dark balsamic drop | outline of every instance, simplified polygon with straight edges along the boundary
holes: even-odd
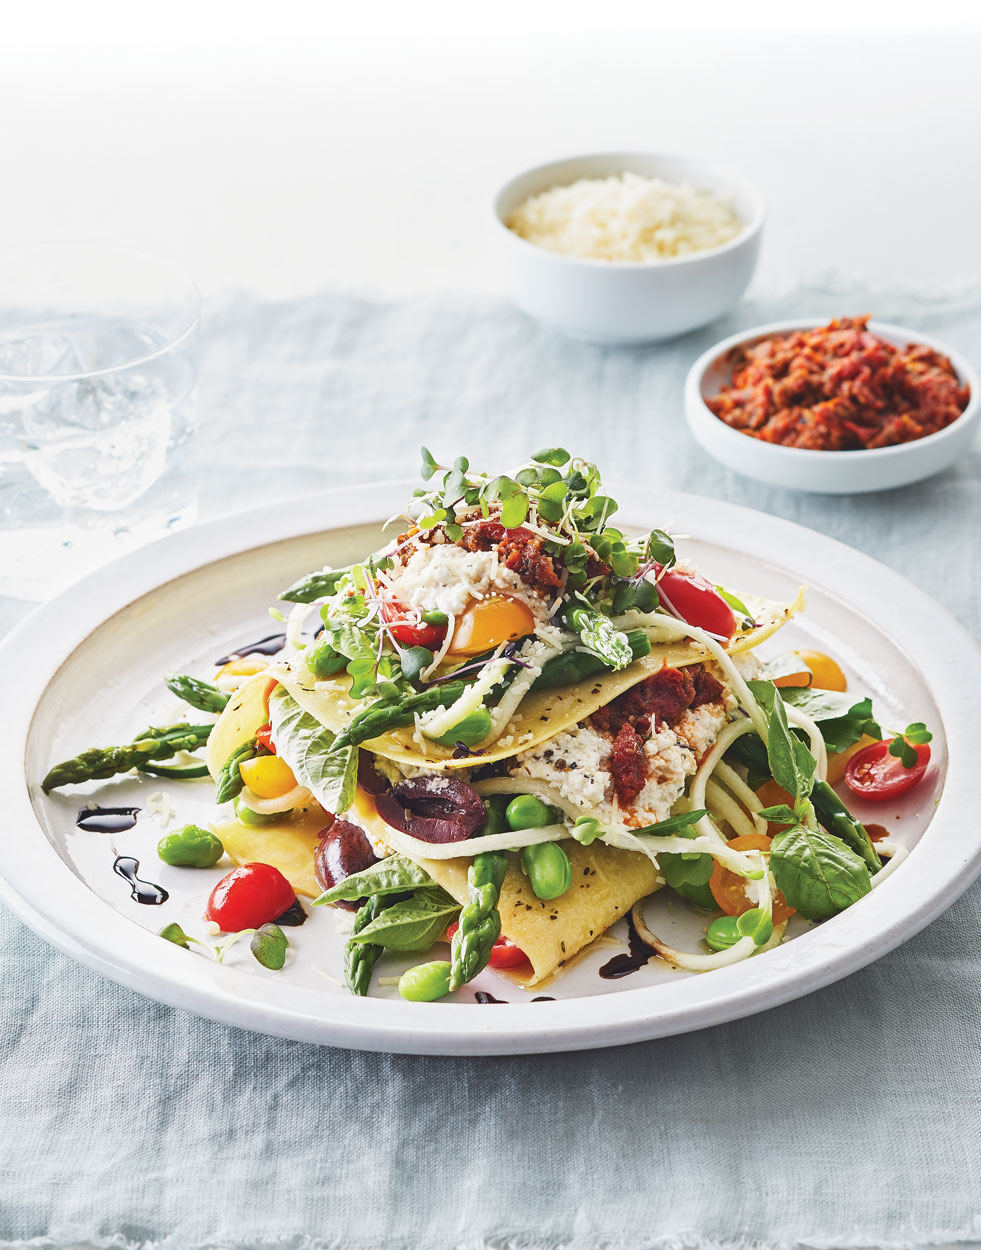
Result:
[[[168,891],[153,883],[140,879],[137,875],[139,867],[139,861],[133,857],[125,856],[117,856],[113,866],[114,872],[125,880],[131,886],[131,897],[138,903],[148,905],[159,905],[165,902],[169,896]]]
[[[530,1001],[535,1002],[556,1001],[554,997],[548,996],[537,996]]]
[[[305,923],[308,914],[297,899],[293,904],[280,916],[274,922],[280,926],[293,927],[297,927]]]
[[[629,953],[616,955],[599,969],[599,975],[604,979],[618,979],[635,972],[646,965],[655,952],[641,939],[631,917],[627,916]]]
[[[142,810],[138,807],[121,807],[117,808],[83,808],[78,813],[76,824],[81,830],[103,833],[116,833],[133,828],[137,822],[137,814]]]
[[[506,1005],[506,1000],[502,1000],[498,999],[489,993],[484,991],[477,991],[475,994],[475,1001],[479,1004],[501,1004]]]
[[[286,639],[285,633],[278,633],[248,644],[244,644],[215,661],[216,665],[220,666],[248,655],[253,654],[274,655],[285,647]]]

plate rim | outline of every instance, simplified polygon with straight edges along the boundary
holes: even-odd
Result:
[[[8,674],[9,715],[0,727],[0,748],[19,760],[19,779],[11,797],[10,826],[30,828],[35,838],[26,848],[17,837],[0,844],[0,899],[35,932],[80,963],[154,999],[224,1023],[302,1041],[387,1052],[456,1055],[542,1053],[630,1043],[711,1027],[805,996],[871,963],[923,928],[955,901],[981,871],[981,846],[970,836],[972,783],[967,737],[970,705],[981,699],[981,651],[966,630],[946,610],[892,569],[818,531],[729,502],[676,491],[613,483],[625,524],[656,508],[663,520],[673,512],[699,514],[705,525],[692,536],[732,548],[735,531],[752,558],[765,559],[759,548],[773,541],[802,568],[834,558],[835,575],[856,590],[875,581],[875,604],[860,610],[851,594],[838,595],[909,654],[914,632],[931,639],[930,654],[915,661],[939,708],[947,739],[947,778],[933,817],[913,852],[941,841],[947,852],[920,863],[916,878],[900,870],[853,908],[765,956],[713,972],[711,979],[691,978],[604,995],[600,1020],[591,999],[558,1000],[549,1004],[511,1003],[505,1017],[474,1004],[452,1004],[451,1013],[431,1004],[325,995],[224,966],[217,979],[209,962],[196,961],[104,903],[58,854],[35,816],[31,796],[40,788],[25,775],[25,753],[34,713],[49,684],[80,643],[130,604],[209,563],[293,538],[379,520],[405,499],[406,481],[389,480],[240,509],[123,555],[35,609],[0,642],[0,660]],[[881,619],[901,604],[901,623],[899,629]],[[306,999],[319,1001],[320,1013],[303,1008]],[[693,988],[710,982],[714,991],[708,997]],[[261,545],[248,540],[249,534],[262,533]]]

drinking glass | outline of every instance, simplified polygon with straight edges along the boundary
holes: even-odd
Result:
[[[193,283],[177,269],[148,255],[99,244],[63,243],[0,248],[0,593],[38,600],[123,551],[194,521],[197,496],[194,451],[199,295]]]

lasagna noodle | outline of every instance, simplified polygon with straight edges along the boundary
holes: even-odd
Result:
[[[587,847],[570,839],[561,841],[572,865],[572,885],[564,895],[548,902],[537,898],[520,866],[518,853],[510,853],[510,862],[498,902],[503,934],[523,950],[532,964],[532,976],[526,977],[515,971],[523,984],[534,985],[549,976],[631,910],[632,905],[664,885],[649,857],[642,853],[615,848],[598,841]],[[419,864],[436,882],[463,905],[468,898],[468,868],[473,856],[433,860],[414,853],[407,856]],[[371,799],[359,790],[353,817],[377,839],[384,839],[391,832],[375,811]]]
[[[700,663],[712,658],[705,649],[692,641],[653,645],[651,653],[620,671],[600,675],[585,682],[531,693],[524,698],[504,736],[480,752],[480,764],[489,764],[528,750],[578,723],[634,685],[660,670],[665,665],[680,667]],[[351,681],[346,675],[326,682],[299,681],[293,675],[279,678],[293,699],[334,734],[342,731],[365,705],[351,700],[346,691]],[[389,733],[361,744],[368,750],[397,763],[439,771],[473,767],[473,757],[453,758],[453,748],[427,741],[425,754],[414,741],[412,727]],[[735,656],[750,650],[777,632],[803,605],[803,594],[790,604],[753,602],[753,609],[765,623],[735,638],[726,650]],[[228,754],[235,747],[222,743]]]

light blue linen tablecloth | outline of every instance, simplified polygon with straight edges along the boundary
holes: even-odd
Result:
[[[358,1054],[267,1038],[200,1020],[117,987],[56,953],[5,913],[0,918],[3,1041],[0,1058],[0,1246],[334,1250],[589,1250],[901,1247],[981,1239],[981,889],[974,888],[928,930],[868,969],[796,1003],[714,1030],[620,1049],[527,1058],[454,1059]],[[705,346],[738,328],[792,314],[874,313],[934,333],[981,359],[981,292],[924,299],[908,292],[877,295],[831,283],[745,304],[727,321],[663,347],[617,351],[564,341],[492,298],[433,298],[390,304],[334,295],[275,305],[235,296],[212,308],[205,343],[201,392],[204,515],[321,488],[414,473],[419,444],[502,468],[537,446],[559,442],[600,461],[608,475],[730,499],[821,529],[900,569],[977,633],[981,600],[981,455],[976,448],[942,478],[885,495],[830,500],[756,486],[708,462],[693,445],[680,414],[686,366]]]

